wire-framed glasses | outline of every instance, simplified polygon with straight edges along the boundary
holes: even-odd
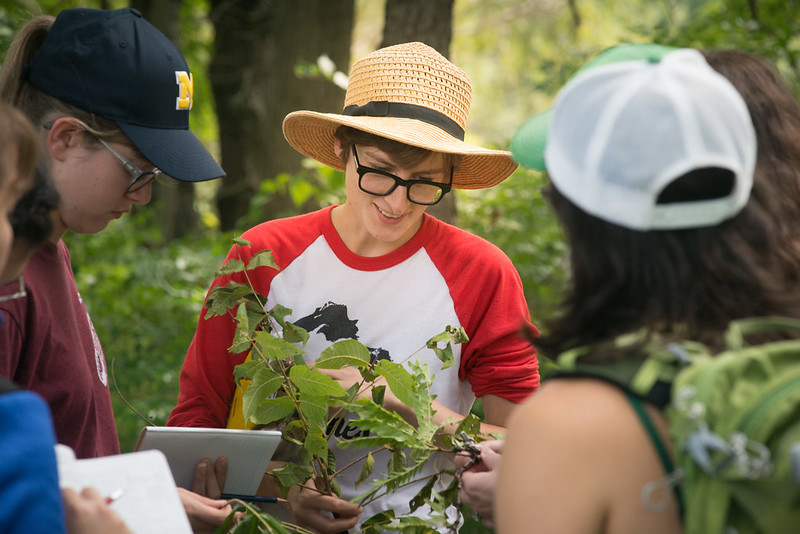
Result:
[[[150,171],[143,171],[111,147],[107,142],[102,139],[98,138],[98,141],[116,157],[131,176],[131,180],[126,189],[127,192],[134,192],[142,189],[163,173],[157,167]]]
[[[24,282],[22,275],[20,275],[17,282],[18,284],[18,289],[15,293],[8,295],[0,296],[0,302],[5,302],[26,297],[27,295]]]
[[[426,180],[405,180],[393,174],[380,170],[361,165],[359,161],[355,145],[353,145],[352,150],[357,173],[359,177],[359,188],[366,193],[377,196],[388,196],[399,186],[406,187],[407,197],[410,202],[421,205],[433,205],[439,202],[445,194],[451,190],[453,174],[453,169],[451,165],[449,183],[443,183]]]

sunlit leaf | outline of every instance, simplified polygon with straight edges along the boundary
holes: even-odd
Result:
[[[295,365],[290,369],[289,376],[299,391],[310,396],[323,396],[344,397],[346,393],[342,386],[336,381],[320,372],[303,365]]]
[[[274,261],[272,253],[270,250],[263,250],[253,255],[247,265],[247,270],[252,270],[264,266],[270,267],[277,270],[280,269]]]
[[[259,331],[254,334],[255,346],[257,351],[260,356],[268,360],[283,360],[292,358],[296,355],[301,354],[302,350],[287,341],[268,332]]]
[[[233,258],[230,259],[223,265],[220,268],[216,273],[216,276],[223,276],[245,271],[244,261],[237,259]]]
[[[319,368],[332,369],[338,369],[347,365],[355,367],[364,367],[370,364],[370,355],[369,350],[365,345],[355,340],[347,339],[338,341],[333,344],[322,352],[315,365]]]

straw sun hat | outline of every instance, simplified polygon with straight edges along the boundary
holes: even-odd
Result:
[[[288,142],[299,152],[337,170],[344,170],[344,163],[334,150],[334,133],[339,126],[345,126],[432,151],[462,155],[462,162],[454,170],[452,187],[464,189],[479,189],[493,186],[507,178],[517,167],[509,152],[489,149],[464,143],[464,132],[471,102],[471,84],[466,74],[429,46],[417,41],[379,49],[355,62],[350,77],[342,114],[296,111],[287,115],[283,123],[283,132]]]

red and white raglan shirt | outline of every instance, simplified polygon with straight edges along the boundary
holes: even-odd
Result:
[[[461,414],[467,415],[476,397],[492,394],[519,404],[539,386],[538,366],[534,349],[518,333],[523,323],[529,323],[529,313],[518,274],[505,253],[483,239],[427,215],[415,237],[398,249],[381,257],[363,257],[350,252],[331,223],[331,207],[310,214],[266,222],[248,231],[241,237],[251,243],[249,247],[233,247],[228,258],[240,258],[246,263],[259,251],[270,249],[280,270],[262,266],[247,273],[256,291],[267,297],[266,310],[279,304],[293,311],[286,319],[306,329],[311,336],[306,345],[306,360],[311,361],[334,342],[341,339],[356,339],[368,347],[374,356],[399,362],[423,348],[427,340],[450,326],[464,328],[470,341],[453,348],[456,364],[444,370],[432,350],[424,349],[413,357],[427,364],[435,377],[430,389],[440,403]],[[169,426],[225,427],[235,388],[233,368],[244,361],[246,353],[232,355],[228,352],[236,327],[230,315],[205,319],[204,309],[181,372],[178,402],[167,421]],[[419,489],[411,486],[375,502],[362,513],[362,521],[383,510],[392,509],[399,515],[407,513],[409,500]],[[349,499],[368,489],[368,482],[353,488],[361,466],[346,471],[339,480],[345,499]],[[361,435],[361,431],[345,421],[331,426],[331,440],[346,440]],[[337,467],[365,454],[363,449],[337,449]],[[224,285],[232,280],[245,283],[240,273],[216,279],[213,285]],[[377,467],[387,465],[384,459],[376,458],[374,478],[382,476]]]

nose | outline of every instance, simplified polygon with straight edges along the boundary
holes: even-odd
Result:
[[[146,205],[151,200],[152,186],[152,181],[144,187],[135,191],[131,192],[126,192],[125,196],[133,202],[142,205]]]
[[[409,203],[408,198],[407,187],[400,185],[398,185],[390,194],[384,197],[387,203],[395,213],[400,213]]]

